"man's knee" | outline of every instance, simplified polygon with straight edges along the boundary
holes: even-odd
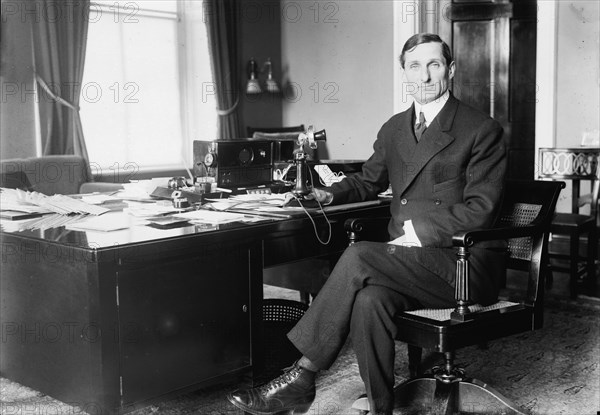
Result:
[[[362,314],[371,313],[378,313],[381,308],[385,309],[390,303],[389,289],[381,286],[366,286],[357,293],[354,305],[355,310]]]
[[[343,253],[342,258],[345,258],[347,260],[356,260],[362,258],[368,250],[367,245],[363,242],[358,242],[348,247]]]
[[[351,329],[353,339],[357,334],[363,336],[369,333],[380,338],[386,333],[386,337],[391,336],[395,336],[396,327],[394,322],[395,308],[394,296],[390,289],[379,286],[366,286],[357,293],[353,307]]]
[[[370,243],[366,242],[358,242],[348,247],[343,253],[338,262],[338,265],[357,269],[364,265],[367,261],[373,254],[373,248]]]

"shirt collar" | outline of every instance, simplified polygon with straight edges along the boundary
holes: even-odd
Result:
[[[444,106],[448,100],[450,93],[448,89],[442,96],[435,100],[426,104],[422,105],[415,101],[414,103],[415,107],[415,111],[416,117],[415,123],[418,123],[419,117],[418,113],[423,112],[425,118],[425,122],[428,128],[433,120],[438,114]]]

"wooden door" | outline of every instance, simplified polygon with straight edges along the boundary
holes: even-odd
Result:
[[[536,79],[536,39],[537,9],[536,0],[518,0],[513,3],[509,0],[453,0],[440,9],[439,35],[451,45],[457,69],[452,88],[454,94],[460,99],[488,113],[503,125],[508,152],[508,179],[534,179]]]

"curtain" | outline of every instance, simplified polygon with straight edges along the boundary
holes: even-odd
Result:
[[[33,19],[34,74],[38,88],[40,124],[43,154],[48,155],[76,154],[86,159],[88,173],[91,179],[89,168],[89,158],[87,153],[79,111],[79,105],[85,59],[90,4],[90,0],[35,0],[33,4],[39,18]]]
[[[215,84],[217,104],[218,122],[218,139],[234,139],[240,137],[240,132],[237,108],[239,103],[240,92],[238,81],[238,64],[237,53],[238,49],[237,28],[237,21],[239,14],[239,6],[236,0],[204,0],[203,4],[207,30],[213,78]]]

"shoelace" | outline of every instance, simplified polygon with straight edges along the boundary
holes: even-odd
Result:
[[[265,393],[271,390],[279,387],[295,379],[300,369],[301,368],[295,365],[284,369],[284,373],[261,387],[261,393]]]

